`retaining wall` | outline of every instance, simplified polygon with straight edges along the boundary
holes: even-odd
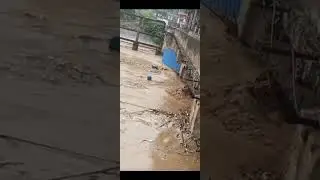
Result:
[[[166,33],[163,48],[163,55],[164,59],[163,62],[169,67],[175,71],[179,73],[179,75],[183,77],[184,71],[182,68],[186,67],[185,64],[187,62],[191,62],[200,76],[200,40],[190,36],[186,33],[176,29]],[[195,99],[193,103],[191,108],[190,119],[190,123],[191,125],[190,130],[194,135],[195,137],[200,138],[200,113],[199,109],[200,105],[200,100]],[[191,89],[194,83],[190,84],[186,83],[189,85]],[[171,52],[174,51],[175,55]],[[178,67],[180,69],[178,72]]]

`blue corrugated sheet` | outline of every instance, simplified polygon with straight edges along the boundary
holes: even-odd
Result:
[[[163,60],[162,58],[163,64],[164,64],[175,71],[175,72],[179,73],[180,67],[181,65],[177,62],[177,58],[176,53],[173,49],[167,48],[166,47],[163,51]]]
[[[219,15],[228,20],[236,24],[237,23],[237,19],[239,15],[242,2],[242,0],[201,0],[201,1],[206,7],[215,12]]]

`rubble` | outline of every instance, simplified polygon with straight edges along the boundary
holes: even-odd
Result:
[[[192,94],[189,88],[187,87],[189,86],[184,86],[181,88],[169,89],[165,90],[171,95],[178,99],[186,98],[190,97],[188,98],[192,97]]]

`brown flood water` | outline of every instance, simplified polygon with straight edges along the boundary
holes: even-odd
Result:
[[[74,156],[64,152],[49,151],[33,144],[14,141],[0,140],[0,162],[18,162],[19,166],[0,166],[0,180],[7,180],[17,179],[42,180],[106,168],[118,166],[116,162],[120,160],[119,141],[114,134],[119,132],[119,106],[113,106],[119,102],[119,97],[113,95],[118,93],[119,73],[119,61],[113,61],[119,58],[119,54],[108,51],[108,39],[119,34],[119,2],[104,0],[8,0],[0,2],[0,81],[1,85],[0,104],[0,134],[4,134],[41,144],[63,149],[74,152],[98,157],[99,161]],[[120,179],[118,175],[108,176],[108,179]],[[76,179],[89,179],[89,177],[84,177]],[[98,179],[106,178],[106,175]],[[115,84],[115,87],[108,84]],[[71,66],[63,66],[67,64]]]
[[[157,72],[153,72],[152,81],[147,81],[147,74],[151,69],[151,65],[154,64],[161,66],[161,57],[150,54],[133,51],[123,47],[121,48],[120,81],[121,87],[120,98],[121,102],[120,125],[121,132],[120,157],[121,170],[200,170],[199,158],[195,155],[188,155],[182,154],[183,150],[177,137],[177,132],[172,128],[168,128],[162,125],[166,122],[172,120],[163,114],[147,111],[148,108],[159,109],[169,112],[177,112],[178,110],[187,106],[190,101],[186,99],[178,100],[168,94],[166,90],[169,88],[177,88],[183,86],[174,73],[169,70],[165,70]]]

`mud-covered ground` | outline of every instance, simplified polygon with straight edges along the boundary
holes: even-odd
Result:
[[[120,116],[120,140],[121,170],[199,170],[200,166],[199,157],[198,153],[186,151],[181,143],[180,122],[187,119],[187,114],[180,113],[190,111],[191,98],[181,91],[184,86],[174,72],[166,68],[161,62],[161,56],[155,56],[154,52],[140,51],[132,51],[129,47],[122,43],[120,58],[120,101],[121,105]],[[149,71],[152,71],[152,80],[148,82],[147,77]],[[158,67],[153,70],[152,65]],[[189,140],[186,137],[185,141]]]
[[[106,168],[113,168],[117,169],[119,158],[119,141],[112,136],[118,132],[119,126],[118,117],[119,107],[114,107],[120,100],[113,95],[119,92],[119,77],[111,75],[119,71],[119,53],[108,51],[108,39],[119,34],[119,2],[100,0],[87,1],[71,0],[66,1],[58,0],[53,1],[45,0],[11,0],[0,2],[0,81],[1,85],[0,96],[0,179],[11,180],[21,179],[32,180],[41,180],[99,170]],[[111,176],[98,172],[91,175],[84,175],[73,179],[101,179],[120,178],[111,170]],[[44,144],[51,146],[44,148]],[[14,140],[11,136],[19,138]]]
[[[225,33],[225,27],[220,20],[212,14],[205,8],[201,8],[201,23],[203,23],[201,38],[201,51],[206,52],[201,54],[201,71],[202,69],[201,98],[202,102],[201,107],[201,157],[203,158],[201,169],[204,179],[212,178],[210,179],[229,180],[252,180],[281,179],[284,172],[286,171],[289,149],[294,129],[295,128],[285,123],[278,109],[266,110],[266,107],[258,103],[258,100],[251,95],[247,89],[248,81],[254,81],[263,71],[258,64],[259,57],[243,47],[234,39]],[[258,97],[262,98],[265,94],[261,93]],[[272,96],[265,98],[270,100]]]

